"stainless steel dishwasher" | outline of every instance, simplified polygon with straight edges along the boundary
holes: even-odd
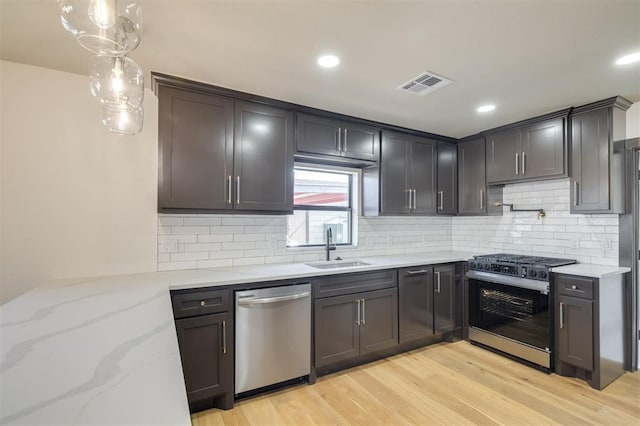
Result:
[[[311,285],[307,283],[297,285],[285,286],[235,292],[236,332],[235,365],[235,394],[238,394],[309,375],[311,360],[310,356],[311,336]]]

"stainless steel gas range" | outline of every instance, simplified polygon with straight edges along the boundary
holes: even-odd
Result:
[[[470,341],[512,356],[549,371],[552,369],[553,320],[550,299],[550,268],[576,263],[576,260],[505,254],[499,254],[476,256],[468,261],[468,270],[469,336]]]

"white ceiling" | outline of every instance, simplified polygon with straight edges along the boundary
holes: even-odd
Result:
[[[640,63],[624,67],[613,65],[618,56],[640,50],[640,0],[563,1],[535,0],[524,1],[454,0],[423,1],[266,1],[144,0],[142,43],[130,56],[144,68],[148,82],[151,70],[337,112],[454,137],[462,137],[489,128],[574,105],[578,105],[616,95],[640,102]],[[0,59],[86,74],[90,53],[81,48],[59,23],[56,0],[0,0]],[[452,79],[456,82],[424,98],[397,91],[397,86],[427,69]],[[318,54],[330,51],[340,56],[343,62],[334,70],[319,69],[314,62]],[[493,113],[481,115],[474,110],[485,102],[498,105]]]

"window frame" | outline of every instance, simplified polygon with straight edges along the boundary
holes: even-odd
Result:
[[[336,246],[354,246],[353,236],[354,232],[354,210],[353,206],[354,198],[354,172],[349,169],[342,170],[338,167],[333,167],[329,166],[300,164],[294,164],[294,198],[293,211],[336,211],[347,212],[349,224],[348,237],[348,242],[340,243],[336,243]],[[302,170],[325,173],[331,174],[346,175],[348,178],[348,206],[320,206],[300,204],[295,204],[295,170]],[[304,248],[313,248],[324,247],[326,243],[320,244],[304,244],[293,246],[287,245],[287,249]]]

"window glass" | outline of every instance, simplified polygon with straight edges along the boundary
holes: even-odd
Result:
[[[300,169],[295,169],[294,197],[294,206],[333,206],[350,207],[350,175],[346,174],[316,171]]]
[[[309,169],[297,166],[295,170],[294,195],[294,214],[288,217],[288,246],[317,246],[326,244],[327,230],[331,229],[333,243],[347,245],[352,243],[352,190],[353,178],[352,173],[331,170]]]

